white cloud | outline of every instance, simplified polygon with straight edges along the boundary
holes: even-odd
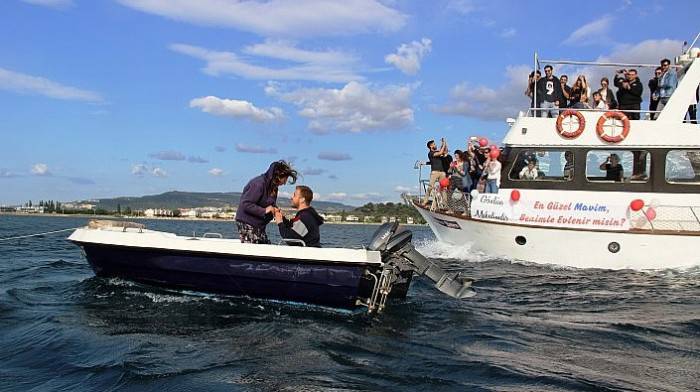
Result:
[[[375,192],[370,192],[366,193],[361,193],[350,195],[350,198],[354,200],[379,200],[383,199],[383,195],[379,193]]]
[[[416,41],[413,41],[409,44],[403,44],[397,48],[397,53],[388,54],[385,58],[385,63],[392,64],[405,74],[414,75],[420,70],[421,62],[424,56],[431,52],[431,39],[426,38],[422,38],[420,42]]]
[[[4,90],[11,91],[22,94],[30,94],[41,95],[52,98],[66,100],[73,100],[97,103],[103,102],[102,98],[98,93],[69,86],[66,86],[42,77],[33,76],[12,71],[6,69],[0,68],[0,90]]]
[[[287,1],[281,0],[260,1],[218,0],[117,0],[122,4],[140,11],[154,14],[176,20],[199,25],[233,28],[266,36],[283,37],[298,36],[320,36],[359,33],[378,31],[396,31],[403,27],[407,20],[407,16],[377,0],[348,0],[344,1],[304,0]]]
[[[604,15],[599,18],[580,27],[569,35],[563,42],[564,44],[575,45],[604,44],[608,45],[610,41],[608,34],[614,20],[614,17],[610,15]]]
[[[210,162],[206,159],[202,158],[198,156],[189,156],[187,159],[188,162],[193,163],[207,163]]]
[[[357,201],[377,201],[385,199],[383,195],[379,193],[375,192],[349,194],[345,192],[335,192],[328,194],[316,194],[314,199],[325,201],[335,201],[339,202],[352,200]]]
[[[52,8],[62,9],[70,7],[74,4],[72,0],[20,0],[29,4],[44,6]]]
[[[51,175],[47,165],[43,163],[37,163],[32,166],[31,171],[34,174],[40,176],[47,176]]]
[[[394,188],[394,191],[400,193],[408,192],[412,191],[412,188],[404,186],[399,185]]]
[[[238,143],[235,146],[236,151],[243,153],[267,154],[274,154],[278,151],[274,148],[267,148],[259,146],[252,146],[244,144]]]
[[[0,178],[15,178],[20,176],[6,169],[2,168],[0,168]]]
[[[176,151],[160,151],[162,152],[153,153],[149,154],[149,157],[160,160],[173,161],[182,161],[186,159],[186,156],[180,152]]]
[[[493,88],[481,85],[473,85],[467,82],[463,82],[453,87],[450,93],[450,102],[435,109],[440,113],[478,118],[488,120],[503,120],[507,117],[517,115],[518,111],[527,109],[529,98],[524,95],[528,74],[532,68],[524,65],[508,66],[506,70],[506,82],[499,87]]]
[[[322,152],[318,154],[318,159],[322,160],[339,161],[347,160],[351,160],[352,158],[349,154],[345,153],[336,152],[332,152],[326,151],[328,152]]]
[[[247,47],[243,50],[252,55],[267,57],[292,63],[276,68],[272,68],[253,64],[243,59],[233,52],[225,51],[216,51],[196,46],[184,44],[170,44],[170,50],[202,60],[206,62],[203,72],[213,76],[234,75],[248,79],[265,80],[302,80],[326,82],[346,82],[352,80],[360,80],[364,78],[353,71],[357,61],[353,56],[337,51],[316,52],[299,49],[290,42],[282,41],[266,41],[265,43]]]
[[[146,176],[144,175],[150,174],[155,177],[167,177],[167,172],[163,169],[159,167],[155,167],[151,168],[144,164],[136,164],[132,166],[131,173],[136,176],[141,177]]]
[[[341,89],[305,88],[287,92],[280,91],[278,84],[269,82],[265,90],[267,94],[278,98],[286,102],[292,103],[300,108],[299,115],[309,119],[309,129],[316,133],[325,133],[334,131],[358,133],[368,131],[386,129],[400,129],[412,123],[415,116],[410,101],[413,86],[388,86],[381,88],[373,88],[369,85],[356,82],[350,82]]]
[[[154,167],[151,172],[153,176],[158,177],[167,177],[167,172],[163,169],[158,167]]]
[[[243,49],[244,53],[252,55],[300,63],[315,64],[347,64],[357,62],[359,59],[354,55],[337,50],[315,51],[311,51],[298,48],[295,42],[286,40],[279,40],[267,39],[264,43],[248,46]]]
[[[515,36],[517,32],[516,28],[510,27],[508,28],[503,29],[499,35],[503,38],[511,38]]]
[[[326,172],[326,170],[325,169],[315,168],[307,168],[303,170],[302,169],[302,174],[306,176],[313,176],[320,175]]]
[[[189,105],[193,108],[199,108],[204,112],[219,116],[238,118],[245,118],[257,122],[270,122],[279,120],[284,117],[281,109],[274,107],[267,109],[259,108],[247,101],[242,100],[226,99],[220,98],[213,96],[208,96],[192,99]]]
[[[293,194],[287,191],[279,191],[278,194],[278,199],[281,198],[291,198]],[[315,197],[314,197],[315,199],[317,198]]]
[[[225,173],[224,172],[222,169],[218,168],[213,168],[209,170],[208,173],[213,176],[221,176]]]
[[[131,174],[132,172],[132,174],[140,177],[148,173],[148,169],[146,165],[144,164],[136,164],[132,166]]]
[[[341,201],[346,200],[348,196],[347,193],[341,192],[335,192],[327,195],[322,196],[319,200],[332,201]]]

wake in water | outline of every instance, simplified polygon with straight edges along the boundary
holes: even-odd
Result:
[[[416,249],[427,258],[438,259],[455,259],[470,262],[482,262],[493,258],[480,251],[472,249],[472,243],[468,243],[461,245],[453,245],[442,242],[435,239],[420,239],[414,241]]]

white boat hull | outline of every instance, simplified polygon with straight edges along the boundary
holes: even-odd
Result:
[[[607,232],[587,230],[535,227],[467,219],[430,211],[420,207],[416,207],[440,241],[454,245],[471,245],[472,249],[486,253],[490,256],[530,262],[561,265],[580,268],[629,269],[654,269],[681,268],[700,265],[700,236],[688,235]],[[608,249],[611,242],[619,243],[619,252],[613,253]],[[522,236],[526,241],[521,245],[516,242],[517,236]]]

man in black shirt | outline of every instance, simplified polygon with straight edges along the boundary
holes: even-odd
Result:
[[[657,110],[659,99],[658,92],[657,92],[659,81],[663,73],[661,67],[656,67],[655,74],[653,78],[649,80],[648,85],[650,92],[649,111],[653,112]],[[652,113],[652,118],[654,117],[654,113]]]
[[[549,117],[558,117],[558,109],[563,96],[561,83],[558,78],[553,75],[553,67],[549,65],[544,66],[545,75],[546,76],[537,81],[537,91],[538,101],[541,97],[540,109],[546,109],[539,112],[544,113]]]
[[[637,71],[633,69],[628,70],[619,70],[615,77],[614,82],[615,86],[618,87],[617,96],[618,104],[618,108],[623,111],[625,115],[631,120],[639,120],[641,107],[643,88],[642,84],[637,76]],[[626,110],[634,110],[637,112],[624,112]]]
[[[618,182],[622,182],[624,178],[624,172],[623,167],[620,163],[620,159],[618,155],[613,153],[601,164],[599,168],[606,171],[606,175],[605,179],[614,181]]]
[[[427,205],[431,193],[435,183],[446,177],[446,173],[443,159],[447,154],[447,145],[443,137],[441,140],[441,146],[438,150],[434,140],[430,140],[426,143],[429,150],[428,159],[431,169],[429,184],[422,204]]]
[[[294,218],[290,220],[284,217],[280,209],[275,209],[274,218],[278,226],[281,238],[291,240],[299,240],[304,242],[302,244],[296,241],[289,241],[287,245],[297,246],[302,245],[310,247],[321,247],[320,240],[320,227],[325,221],[310,204],[313,198],[313,192],[309,187],[301,185],[297,186],[291,200],[292,206],[296,208],[297,212]]]
[[[570,96],[571,91],[571,87],[567,85],[568,81],[568,76],[566,75],[561,75],[560,78],[561,89],[562,95],[559,105],[560,108],[567,108],[569,105],[568,101]]]

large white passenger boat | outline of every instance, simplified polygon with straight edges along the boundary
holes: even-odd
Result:
[[[692,47],[674,60],[679,84],[656,120],[646,112],[640,120],[631,120],[621,112],[578,109],[562,111],[557,119],[533,116],[537,109],[530,109],[513,121],[505,137],[499,159],[502,163],[501,186],[497,194],[474,193],[466,215],[423,206],[416,198],[406,198],[423,216],[439,240],[456,245],[471,244],[472,248],[497,257],[586,268],[626,269],[662,269],[700,265],[700,125],[685,118],[690,105],[696,105],[700,76],[700,49]],[[601,168],[613,153],[618,157],[622,166],[622,178],[608,181],[609,173]],[[520,179],[520,170],[533,160],[537,162],[537,179]],[[600,63],[595,65],[623,68],[657,67],[650,64],[624,64]],[[581,62],[542,60],[543,64],[594,64]]]

